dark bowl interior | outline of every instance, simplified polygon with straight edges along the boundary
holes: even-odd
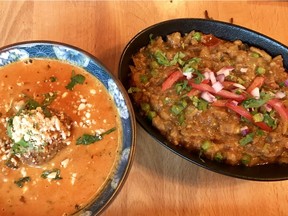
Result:
[[[149,35],[166,37],[165,36],[177,31],[183,34],[195,30],[208,34],[210,33],[220,38],[231,41],[238,39],[247,44],[253,46],[263,49],[272,56],[282,55],[284,61],[284,65],[287,70],[288,66],[288,47],[264,35],[240,26],[213,20],[199,19],[187,18],[189,19],[178,19],[165,21],[146,28],[133,37],[124,50],[120,59],[118,76],[127,90],[129,87],[129,77],[130,73],[129,65],[133,64],[131,56],[138,52],[140,48],[146,46],[149,42]],[[288,179],[288,164],[279,165],[279,164],[264,165],[252,167],[236,166],[228,165],[205,159],[205,161],[199,158],[198,154],[194,154],[182,148],[180,148],[170,143],[165,137],[161,135],[157,129],[153,127],[149,121],[141,115],[137,107],[133,103],[137,121],[153,138],[173,152],[191,162],[209,170],[226,175],[243,179],[263,181],[272,181]]]

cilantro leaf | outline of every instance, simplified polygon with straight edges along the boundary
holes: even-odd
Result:
[[[55,180],[59,180],[63,178],[60,175],[61,170],[56,168],[52,170],[46,170],[42,172],[41,177],[45,179],[49,178],[50,179]]]
[[[170,63],[165,54],[165,53],[160,50],[157,50],[154,55],[154,56],[156,59],[158,63],[158,64],[166,66],[169,66],[170,64]]]
[[[70,79],[70,83],[69,81],[68,85],[64,86],[67,88],[65,89],[73,90],[74,86],[78,84],[83,84],[85,80],[85,77],[83,75],[79,74],[75,74],[74,70],[73,72],[72,70],[72,77]]]
[[[31,180],[32,179],[28,176],[25,177],[17,179],[19,180],[14,181],[15,184],[20,188],[22,188],[26,182],[30,182]]]
[[[248,144],[249,143],[253,142],[254,136],[255,136],[254,133],[250,133],[246,135],[246,136],[239,140],[239,144],[242,146],[244,146]]]
[[[114,128],[112,128],[108,130],[107,131],[100,134],[92,135],[88,134],[84,134],[76,140],[76,145],[89,145],[101,140],[102,140],[104,135],[107,135],[111,133],[116,130],[115,126]]]

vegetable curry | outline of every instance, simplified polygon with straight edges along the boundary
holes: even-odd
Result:
[[[272,57],[263,50],[245,44],[239,40],[232,42],[223,40],[212,35],[194,31],[183,35],[178,32],[162,37],[150,38],[150,43],[133,56],[134,65],[131,65],[131,76],[129,92],[132,96],[141,113],[148,118],[151,122],[169,141],[178,146],[183,147],[192,152],[198,152],[200,158],[204,160],[206,158],[234,165],[252,166],[270,163],[288,163],[288,101],[287,97],[288,76],[283,66],[283,60],[281,56]]]
[[[81,68],[55,60],[32,59],[8,65],[0,69],[0,93],[1,97],[0,114],[0,215],[31,215],[31,211],[35,215],[70,215],[80,210],[92,201],[101,190],[109,178],[118,159],[118,151],[122,134],[119,115],[112,99],[101,82]]]

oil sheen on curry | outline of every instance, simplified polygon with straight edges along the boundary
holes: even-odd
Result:
[[[120,119],[116,108],[112,99],[101,82],[81,68],[55,60],[31,59],[8,65],[0,69],[0,93],[1,97],[0,110],[0,215],[32,215],[51,215],[60,216],[73,214],[91,202],[103,187],[109,178],[118,159],[118,153],[122,132],[119,125]]]
[[[131,70],[131,79],[129,92],[138,106],[142,114],[146,116],[157,129],[172,143],[187,149],[192,152],[197,152],[202,160],[209,159],[232,165],[252,166],[273,163],[288,163],[288,104],[287,95],[288,77],[283,66],[283,60],[281,56],[272,57],[263,50],[249,46],[238,40],[231,42],[220,39],[210,34],[206,35],[200,32],[193,31],[182,36],[179,32],[173,33],[164,38],[152,36],[149,44],[132,57],[134,64],[130,66]]]

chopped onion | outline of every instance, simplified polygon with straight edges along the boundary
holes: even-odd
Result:
[[[189,81],[193,76],[192,72],[183,72],[183,74]]]
[[[243,126],[245,127],[240,128],[241,133],[244,137],[245,136],[249,133],[249,128],[247,126]]]
[[[251,92],[251,94],[255,99],[259,99],[260,97],[260,91],[258,87],[254,88]]]
[[[201,93],[201,98],[205,100],[206,100],[206,101],[211,103],[217,100],[216,97],[209,93],[210,92],[205,91]]]
[[[210,77],[209,72],[205,71],[207,72],[204,72],[203,74],[205,78],[205,80],[208,80]]]
[[[215,91],[216,93],[220,91],[224,88],[222,84],[218,81],[216,82],[212,85],[212,87]]]
[[[268,104],[264,104],[263,106],[267,112],[271,112],[272,111],[272,107]]]
[[[216,82],[216,78],[214,72],[210,71],[212,72],[209,72],[209,77],[211,81],[212,85],[213,84]]]
[[[285,86],[287,87],[288,85],[288,79],[284,81]]]
[[[278,92],[275,94],[275,98],[281,99],[285,97],[287,95],[283,92],[279,92],[281,91]]]
[[[225,75],[223,74],[221,74],[217,76],[216,79],[217,80],[220,82],[224,82],[225,78]]]
[[[224,67],[220,69],[220,70],[216,72],[217,75],[224,74],[225,76],[225,77],[229,75],[232,70],[234,70],[234,67],[230,66],[226,66],[228,67]]]
[[[240,72],[245,73],[248,71],[248,68],[240,68]]]
[[[233,83],[233,87],[234,86],[241,89],[245,90],[246,88],[246,87],[238,83]]]
[[[234,100],[232,100],[231,103],[233,103],[236,107],[238,104],[238,102]]]

